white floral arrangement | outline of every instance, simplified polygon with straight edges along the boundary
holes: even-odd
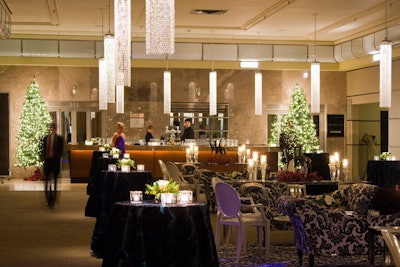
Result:
[[[320,195],[316,196],[316,200],[318,204],[332,207],[336,206],[340,205],[339,204],[338,200],[337,200],[330,195],[328,195],[322,194],[324,195]]]
[[[117,162],[117,166],[120,170],[121,166],[130,166],[131,168],[135,168],[134,162],[135,164],[134,160],[133,160],[129,158],[122,158],[124,159],[119,159]]]
[[[110,151],[112,148],[113,147],[109,144],[105,144],[101,146],[103,147],[105,151]]]
[[[380,154],[379,157],[380,160],[389,160],[392,156],[391,152],[384,152]]]
[[[112,147],[111,151],[110,149],[110,154],[111,156],[116,155],[120,155],[121,154],[121,150],[115,147]]]
[[[160,197],[161,193],[172,193],[177,194],[179,191],[179,184],[175,183],[172,179],[170,180],[159,180],[153,183],[152,185],[146,184],[146,189],[145,193],[148,194],[154,195],[158,198]]]

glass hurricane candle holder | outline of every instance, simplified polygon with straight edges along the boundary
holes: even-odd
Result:
[[[137,171],[144,171],[145,169],[145,165],[143,164],[138,164],[137,167]]]
[[[108,158],[109,157],[109,153],[103,153],[102,156],[104,158]]]
[[[124,159],[130,159],[130,154],[128,153],[124,153],[123,156]]]
[[[130,191],[130,202],[133,203],[141,203],[143,199],[143,195],[142,191]]]
[[[121,172],[130,172],[130,166],[128,165],[122,165],[121,168]]]
[[[174,193],[161,193],[161,205],[175,204],[174,203],[176,202],[176,198]]]
[[[177,198],[177,202],[183,204],[188,203],[192,203],[193,199],[193,192],[189,190],[182,190],[178,192]]]
[[[109,164],[108,167],[108,171],[116,171],[117,167],[116,164]]]

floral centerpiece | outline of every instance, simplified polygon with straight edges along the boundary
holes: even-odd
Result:
[[[307,175],[302,172],[281,171],[280,171],[278,174],[277,179],[280,182],[312,182],[321,181],[322,179],[321,175],[320,177],[316,172],[314,172],[307,174]]]
[[[324,195],[320,195],[316,196],[316,201],[319,205],[328,206],[332,207],[339,206],[339,200],[337,200],[330,195],[328,195],[322,194]]]
[[[230,173],[229,176],[234,179],[239,179],[243,177],[243,173],[238,171],[234,171]]]
[[[170,180],[159,180],[153,183],[152,185],[146,184],[146,189],[144,193],[154,195],[158,200],[161,196],[161,193],[172,193],[177,194],[179,191],[179,184],[175,183],[172,179]]]
[[[380,160],[389,160],[392,156],[391,152],[384,152],[380,154],[379,157]]]
[[[113,148],[110,150],[110,155],[112,156],[116,155],[120,155],[121,154],[121,150],[115,147],[111,147]]]
[[[105,151],[110,151],[112,148],[113,147],[109,144],[105,144],[101,146],[103,147]]]
[[[130,168],[134,169],[135,167],[135,161],[129,158],[122,158],[124,159],[119,159],[117,162],[117,168],[120,169],[122,168],[120,167],[124,165],[126,166],[130,166]]]

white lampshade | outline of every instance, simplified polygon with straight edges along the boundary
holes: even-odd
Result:
[[[116,113],[119,114],[123,114],[124,112],[124,73],[122,72],[117,72],[116,75]]]
[[[256,72],[255,75],[255,115],[262,115],[262,73],[260,72]]]
[[[392,43],[386,40],[381,43],[380,48],[380,108],[391,108],[391,97],[392,83],[391,85],[392,79]]]
[[[107,85],[108,85],[107,80],[107,64],[104,58],[100,58],[102,59],[99,59],[99,110],[107,110],[107,100],[108,96]]]
[[[217,75],[216,71],[211,71],[209,74],[209,110],[210,116],[218,114],[217,113]]]
[[[169,71],[164,71],[164,114],[168,114],[171,113],[171,72]]]
[[[107,102],[111,103],[115,103],[115,43],[113,35],[109,34],[106,34],[104,40],[104,59],[106,62],[106,66],[105,66],[107,74],[107,82],[106,86],[107,92]]]
[[[313,62],[311,65],[311,113],[316,114],[316,113],[320,113],[320,64],[317,62]]]

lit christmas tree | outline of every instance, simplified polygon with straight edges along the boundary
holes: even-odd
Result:
[[[318,140],[316,134],[316,127],[312,119],[308,103],[305,96],[303,89],[296,85],[292,97],[292,101],[289,107],[289,114],[282,118],[281,130],[283,135],[286,139],[287,145],[291,148],[296,147],[300,148],[302,153],[307,152],[315,152],[319,147]]]
[[[18,161],[15,165],[17,167],[23,167],[34,166],[38,168],[43,165],[43,161],[41,159],[43,138],[49,133],[49,129],[48,125],[53,121],[46,107],[42,96],[41,96],[39,87],[35,79],[34,79],[29,87],[23,104],[23,108],[20,119],[20,129],[17,135],[18,144],[16,153],[16,157]]]
[[[273,120],[271,124],[271,129],[269,137],[269,143],[268,141],[269,146],[277,146],[278,144],[279,135],[278,130],[278,117],[279,116],[275,115],[273,116]]]

